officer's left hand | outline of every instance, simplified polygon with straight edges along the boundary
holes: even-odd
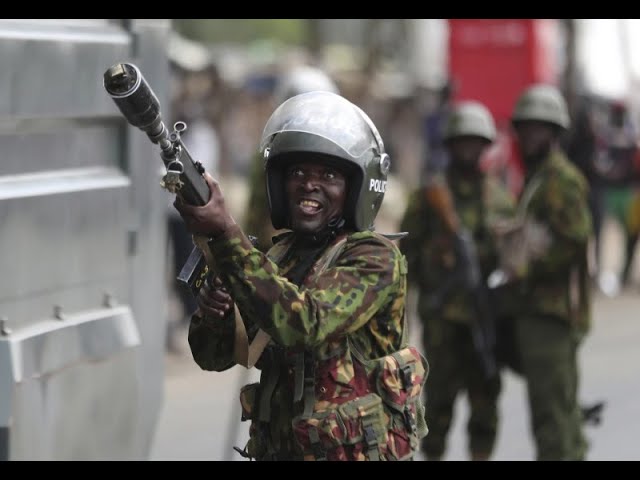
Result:
[[[204,177],[209,187],[210,193],[210,197],[208,203],[203,206],[193,206],[186,203],[177,195],[174,205],[182,217],[186,225],[188,231],[193,234],[199,234],[214,237],[219,236],[236,223],[225,205],[225,200],[218,182],[209,174],[205,172]]]
[[[233,307],[233,299],[225,287],[220,279],[217,276],[213,281],[213,285],[210,285],[208,281],[202,287],[197,297],[197,303],[200,309],[200,311],[212,318],[220,318],[226,316]]]

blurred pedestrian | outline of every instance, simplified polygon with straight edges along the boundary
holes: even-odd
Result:
[[[176,120],[184,121],[187,125],[187,130],[182,133],[182,139],[194,160],[201,162],[206,171],[217,178],[221,151],[219,136],[215,124],[216,109],[221,81],[218,70],[214,64],[208,63],[200,70],[184,72],[179,94],[174,99],[172,115]],[[192,293],[181,287],[176,279],[194,247],[192,236],[187,230],[182,219],[170,203],[168,213],[169,246],[173,259],[171,277],[171,285],[179,301],[179,321],[168,322],[167,347],[169,351],[180,352],[180,334],[188,325],[191,314],[196,310],[197,305]]]
[[[605,185],[605,203],[607,212],[615,218],[622,229],[624,239],[622,267],[619,273],[615,277],[622,286],[629,284],[635,251],[638,240],[638,228],[635,221],[635,204],[639,185],[636,176],[636,164],[639,153],[638,146],[638,133],[627,106],[624,101],[615,101],[610,103],[608,120],[600,138],[600,146],[596,162],[596,168]]]
[[[437,92],[436,104],[434,108],[425,115],[423,123],[426,153],[423,175],[427,178],[436,173],[441,173],[445,171],[448,163],[448,152],[444,144],[444,135],[449,115],[451,111],[455,90],[455,86],[452,80],[447,80]]]
[[[567,155],[570,161],[574,163],[585,177],[589,185],[588,203],[591,214],[593,226],[594,269],[591,273],[597,278],[600,272],[601,260],[602,228],[605,212],[605,183],[603,177],[596,167],[599,139],[598,130],[594,118],[595,114],[593,100],[589,95],[583,94],[576,97],[571,124],[568,130],[562,138]]]

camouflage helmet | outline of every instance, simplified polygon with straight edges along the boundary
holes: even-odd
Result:
[[[496,139],[496,127],[492,116],[488,109],[482,104],[476,101],[464,101],[456,104],[448,119],[444,134],[444,140],[448,141],[456,137],[471,136],[479,137],[491,143]]]
[[[533,120],[550,123],[563,129],[567,129],[570,123],[567,105],[565,100],[561,93],[555,86],[544,84],[537,84],[528,88],[521,94],[516,103],[511,120],[514,124],[521,121]]]
[[[279,105],[288,99],[299,94],[306,93],[313,91],[326,91],[339,94],[339,90],[333,80],[323,71],[314,67],[304,65],[292,68],[281,76],[277,83],[274,95],[276,103]]]
[[[345,172],[349,183],[343,216],[347,226],[358,231],[373,229],[374,221],[384,197],[391,158],[385,153],[383,142],[376,127],[367,115],[358,107],[341,96],[330,92],[314,91],[290,98],[278,107],[267,122],[263,132],[260,147],[265,163],[267,182],[267,193],[273,227],[277,229],[288,227],[287,205],[284,196],[284,168],[292,161],[299,161],[302,155],[331,164]]]

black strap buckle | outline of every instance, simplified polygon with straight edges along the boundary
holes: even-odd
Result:
[[[414,415],[411,410],[407,404],[403,411],[403,416],[405,425],[408,430],[414,435],[417,431],[417,423]]]
[[[373,424],[366,421],[366,419],[363,419],[363,428],[364,432],[365,442],[367,446],[366,452],[370,460],[375,461],[379,461],[380,457],[379,444],[375,429]]]
[[[377,446],[378,440],[377,442],[377,437],[373,425],[368,425],[364,427],[364,431],[365,441],[368,447],[370,447]]]
[[[309,435],[310,443],[311,448],[316,461],[327,461],[326,455],[326,451],[322,444],[317,430],[315,427],[311,427],[309,431]]]
[[[403,384],[403,389],[406,391],[411,384],[411,378],[412,370],[410,365],[405,365],[399,370],[400,374],[401,380]]]

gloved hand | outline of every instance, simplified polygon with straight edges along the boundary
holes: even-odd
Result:
[[[204,235],[210,237],[216,237],[220,235],[236,223],[225,205],[225,200],[218,182],[205,172],[204,177],[209,187],[210,193],[210,197],[208,203],[203,206],[194,206],[184,203],[180,197],[177,195],[173,206],[177,209],[184,221],[187,229],[190,233]]]
[[[218,276],[213,280],[213,286],[209,285],[209,282],[205,282],[198,295],[196,300],[201,312],[207,316],[215,318],[221,318],[227,315],[231,310],[233,306],[233,299]]]

